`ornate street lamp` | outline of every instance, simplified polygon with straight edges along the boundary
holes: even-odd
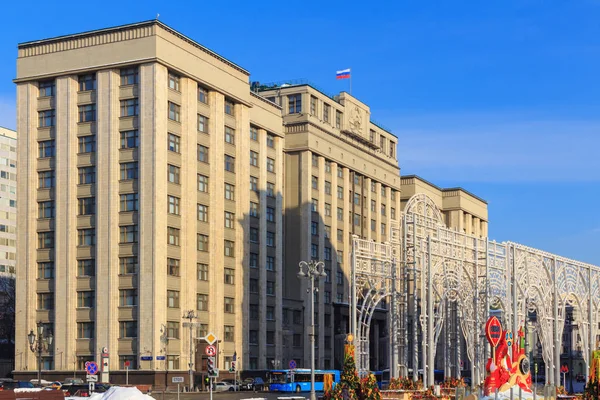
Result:
[[[37,337],[32,328],[28,336],[28,341],[30,345],[30,350],[36,354],[38,362],[38,373],[37,375],[38,383],[41,387],[41,364],[42,352],[47,350],[51,347],[53,340],[53,336],[51,332],[46,332],[44,335],[44,325],[40,320],[37,324]]]
[[[310,280],[310,288],[306,291],[310,293],[311,315],[311,332],[310,336],[311,350],[311,389],[310,400],[316,400],[315,385],[315,332],[314,309],[314,293],[318,293],[318,288],[314,287],[315,280],[326,277],[327,275],[324,269],[324,262],[312,260],[308,262],[302,261],[299,264],[299,271],[297,275],[300,279],[305,278]],[[305,268],[307,272],[303,272]]]

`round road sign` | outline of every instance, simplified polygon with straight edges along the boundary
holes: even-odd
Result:
[[[216,347],[212,345],[209,345],[205,347],[205,353],[207,356],[211,356],[211,357],[216,355]]]
[[[86,365],[86,370],[89,375],[95,375],[98,371],[98,367],[97,365],[93,360]]]
[[[125,361],[124,364],[124,366],[128,368],[130,365],[130,361]]]
[[[296,360],[290,360],[289,365],[289,369],[295,369],[297,366],[296,362],[294,361]]]

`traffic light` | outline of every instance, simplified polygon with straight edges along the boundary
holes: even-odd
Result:
[[[232,361],[231,364],[229,371],[230,372],[235,372],[236,370],[236,362],[234,361]]]
[[[215,357],[208,357],[207,362],[207,372],[209,377],[213,377],[216,375],[215,372]]]

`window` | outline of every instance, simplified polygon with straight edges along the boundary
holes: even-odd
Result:
[[[168,212],[169,214],[180,215],[180,211],[179,206],[180,200],[179,198],[174,196],[168,195]]]
[[[79,112],[79,122],[88,122],[95,121],[96,119],[96,105],[94,104],[87,104],[89,105],[84,105],[78,106]]]
[[[325,203],[324,208],[325,216],[331,217],[331,204],[327,203]]]
[[[77,338],[80,339],[92,339],[94,336],[94,322],[77,322]]]
[[[274,159],[270,158],[267,158],[267,171],[270,172],[274,173],[275,172],[275,168],[274,166],[275,164]]]
[[[128,162],[124,163],[120,163],[120,171],[121,175],[120,178],[122,180],[127,180],[138,179],[138,162]]]
[[[95,182],[95,167],[91,166],[87,167],[82,167],[78,168],[79,174],[79,184],[91,184]]]
[[[225,183],[224,187],[225,195],[225,199],[233,201],[235,200],[235,186],[231,184]]]
[[[250,319],[254,319],[255,320],[259,318],[259,308],[257,304],[250,304],[249,307],[249,315]],[[258,289],[257,290],[258,292]]]
[[[341,265],[343,262],[343,251],[339,250],[337,251],[337,255],[336,257],[338,265]]]
[[[53,108],[52,110],[48,110],[40,111],[38,113],[39,126],[40,128],[45,127],[51,127],[55,126],[55,111]]]
[[[137,336],[137,321],[120,321],[119,324],[119,330],[120,334],[119,338],[136,338]]]
[[[338,269],[336,273],[336,281],[337,285],[343,285],[343,273],[342,271]]]
[[[250,151],[250,165],[253,166],[258,167],[258,153],[254,151]]]
[[[199,86],[198,87],[198,101],[199,101],[206,104],[208,103],[208,91],[206,88]]]
[[[359,176],[359,175],[355,173],[354,176],[354,184],[357,185],[361,185],[361,176]]]
[[[266,309],[266,319],[269,320],[275,320],[275,314],[274,307],[272,306],[267,306]]]
[[[258,254],[254,253],[250,253],[249,266],[252,268],[257,268],[258,266]]]
[[[289,95],[288,98],[289,110],[289,114],[300,113],[302,112],[302,95],[300,94],[296,94],[294,95]]]
[[[371,212],[376,212],[376,200],[371,200]]]
[[[258,130],[256,127],[252,126],[250,126],[250,136],[251,140],[258,141]]]
[[[208,133],[208,118],[202,115],[198,114],[197,119],[197,130],[200,132],[204,133]]]
[[[39,263],[38,264],[38,274],[37,278],[40,279],[53,279],[54,277],[54,263],[52,262],[41,262]]]
[[[267,221],[270,222],[275,222],[275,209],[271,207],[267,207],[266,209],[266,213]]]
[[[95,152],[96,150],[96,139],[95,135],[89,135],[87,136],[83,136],[78,138],[79,149],[79,153],[88,153]]]
[[[354,200],[354,204],[356,205],[360,205],[360,194],[358,193],[354,193],[354,197],[353,195]]]
[[[198,157],[198,161],[206,163],[209,163],[209,151],[208,147],[202,145],[198,145],[197,148]]]
[[[235,242],[227,240],[224,240],[224,255],[228,257],[234,257],[235,255]]]
[[[38,144],[39,154],[39,158],[45,158],[54,157],[55,155],[55,141],[53,140],[48,140],[44,141],[40,141]]]
[[[77,307],[80,308],[93,308],[94,306],[94,291],[78,291],[77,294]]]
[[[197,263],[197,279],[203,281],[208,281],[208,264],[204,263]]]
[[[226,297],[224,299],[224,312],[232,314],[235,313],[234,306],[234,298]]]
[[[396,209],[392,207],[390,209],[390,213],[391,219],[396,219]]]
[[[318,154],[312,153],[311,158],[312,166],[314,167],[318,167]]]
[[[130,67],[132,68],[124,68],[120,70],[121,81],[121,85],[131,85],[138,84],[139,79],[138,68],[134,67]]]
[[[169,164],[168,165],[168,181],[172,183],[179,184],[180,182],[180,168],[176,166]]]
[[[54,309],[54,294],[52,293],[38,293],[37,298],[37,309],[40,310],[50,310]]]
[[[250,330],[249,333],[249,342],[250,344],[257,345],[258,343],[258,331],[256,330]]]
[[[54,248],[54,232],[52,231],[48,231],[44,232],[38,232],[38,248],[41,249],[47,249]]]
[[[225,170],[234,173],[235,171],[235,158],[229,155],[225,155],[224,158],[224,166]]]
[[[167,258],[167,271],[168,275],[173,276],[179,276],[180,274],[180,260],[172,258]]]
[[[274,148],[274,143],[275,139],[274,135],[270,134],[267,134],[267,138],[266,143],[269,148]]]
[[[316,176],[312,176],[311,181],[312,190],[313,189],[318,189],[318,178]]]
[[[166,242],[170,245],[179,246],[180,230],[180,229],[172,227],[167,227],[168,238],[168,242]]]
[[[272,182],[267,182],[267,196],[270,197],[275,197],[275,184],[271,183]]]
[[[235,130],[229,127],[225,126],[225,130],[224,128],[225,134],[225,142],[230,144],[235,145]]]
[[[174,103],[170,102],[168,102],[168,118],[173,121],[180,122],[180,106]]]
[[[123,212],[133,211],[137,211],[139,206],[138,195],[138,193],[130,193],[126,194],[121,194],[120,197],[120,211]]]
[[[86,91],[95,90],[96,88],[96,79],[95,74],[88,74],[84,75],[80,75],[78,78],[79,86],[79,91]]]
[[[208,181],[209,178],[208,177],[204,175],[198,174],[198,190],[199,192],[208,193],[209,182]]]
[[[385,204],[381,204],[381,215],[384,216],[386,215],[386,206]]]
[[[319,254],[319,248],[318,244],[313,243],[312,245],[311,243],[311,256],[314,260],[315,259],[319,258],[318,252]]]
[[[311,96],[310,101],[310,114],[314,116],[318,115],[317,114],[317,98],[313,96]]]
[[[382,197],[386,197],[386,187],[382,185],[381,188],[381,195]]]
[[[331,302],[331,292],[329,291],[324,291],[324,303],[326,304],[330,304]]]
[[[120,289],[119,292],[119,303],[120,307],[132,307],[137,305],[137,290],[135,289]]]
[[[176,153],[180,153],[180,137],[171,133],[168,133],[168,150]]]
[[[337,219],[338,221],[342,221],[343,219],[343,209],[338,207],[337,210]]]
[[[82,260],[78,260],[78,267],[77,276],[82,277],[86,277],[95,276],[95,260],[93,259],[84,259]]]
[[[234,103],[230,100],[226,99],[224,103],[224,112],[229,115],[234,116]]]
[[[336,110],[336,125],[335,123],[336,128],[341,129],[342,123],[342,114],[341,112]]]
[[[311,235],[318,235],[318,222],[311,221]]]
[[[337,170],[337,174],[338,178],[343,178],[343,169],[342,167],[338,167]]]
[[[381,223],[381,235],[386,235],[386,225],[385,223]]]
[[[331,261],[331,248],[329,247],[324,247],[324,259],[327,261]],[[330,275],[329,273],[328,276]]]
[[[294,310],[293,313],[293,323],[296,324],[302,324],[302,315],[300,310]]]
[[[370,131],[370,137],[369,139],[371,143],[374,143],[375,133],[375,131],[371,130]]]
[[[120,243],[137,243],[138,241],[138,226],[136,225],[123,225],[125,226],[120,226]]]
[[[318,199],[314,199],[314,197],[311,202],[311,211],[314,212],[318,212]]]
[[[197,329],[197,337],[203,337],[207,336],[209,332],[208,328],[208,324],[200,323]]]
[[[120,117],[130,117],[139,115],[139,102],[138,98],[134,98],[130,99],[120,100]]]
[[[266,270],[271,271],[275,271],[275,258],[272,256],[267,256],[266,261]]]
[[[38,202],[38,218],[41,219],[47,219],[54,218],[54,201],[46,201],[42,202]]]
[[[208,235],[202,234],[198,234],[197,237],[197,249],[198,251],[207,252],[209,251],[209,239]]]
[[[337,229],[337,241],[343,241],[343,230],[341,229]]]
[[[251,226],[249,233],[249,241],[253,243],[258,243],[259,241],[259,232],[258,228],[252,228]]]
[[[179,308],[179,291],[167,290],[167,307],[170,308]]]
[[[324,103],[323,108],[323,119],[325,122],[329,122],[329,118],[330,106],[329,104]]]
[[[180,368],[180,356],[178,355],[168,355],[167,358],[167,369],[170,370],[179,370]],[[175,334],[179,335],[179,326],[177,322],[177,333]]]
[[[208,222],[208,206],[202,204],[198,204],[197,207],[197,217],[198,221],[204,222]]]
[[[273,281],[267,281],[266,284],[266,294],[270,296],[274,296],[275,294],[275,282]]]
[[[258,209],[258,203],[252,202],[250,202],[250,208],[249,212],[250,216],[258,218],[259,214]]]
[[[119,259],[120,269],[120,274],[123,275],[128,275],[135,274],[137,273],[138,265],[138,258],[134,256],[132,257],[122,257]]]
[[[396,191],[392,189],[390,191],[390,197],[392,201],[395,201],[396,199]]]
[[[375,232],[376,230],[376,221],[375,219],[371,219],[371,231]]]
[[[225,211],[224,214],[225,218],[224,219],[226,228],[234,229],[235,219],[235,214],[231,212]]]
[[[389,154],[387,154],[391,157],[394,157],[395,147],[395,143],[391,141],[389,143]]]
[[[179,339],[179,322],[168,321],[167,324],[167,337],[171,339]],[[168,356],[169,369],[179,369],[179,356]]]
[[[269,230],[266,234],[266,239],[267,243],[266,243],[268,247],[274,247],[275,245],[275,233],[273,232],[269,232]]]
[[[224,338],[225,342],[233,342],[234,340],[234,326],[225,325],[224,328]]]
[[[258,279],[252,278],[250,278],[249,283],[249,292],[252,293],[258,293],[259,291]]]
[[[327,195],[331,195],[331,183],[327,181],[325,181],[325,192]]]
[[[339,199],[343,199],[343,187],[339,186],[337,188],[337,198]]]
[[[360,226],[361,224],[361,218],[360,214],[356,214],[355,212],[354,217],[354,225],[356,226]]]
[[[253,176],[250,176],[250,190],[255,191],[253,192],[258,192],[258,178]]]
[[[177,75],[171,72],[169,72],[168,79],[168,84],[169,88],[176,91],[180,91],[179,82],[180,84],[180,77]]]
[[[55,90],[55,84],[53,80],[49,80],[51,81],[45,81],[39,82],[38,86],[39,90],[39,97],[49,97],[54,96]]]
[[[89,228],[87,229],[78,229],[78,246],[91,246],[95,245],[95,229],[93,228]]]
[[[380,143],[379,147],[380,147],[382,151],[384,151],[385,145],[385,137],[382,135],[380,135]]]
[[[208,311],[208,295],[206,294],[202,294],[198,293],[197,296],[197,310],[202,311]]]
[[[128,131],[124,131],[120,132],[121,144],[121,149],[134,148],[140,147],[139,146],[138,130],[130,130]]]

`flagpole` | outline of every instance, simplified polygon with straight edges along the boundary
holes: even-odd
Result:
[[[350,69],[350,95],[352,95],[352,73]]]

